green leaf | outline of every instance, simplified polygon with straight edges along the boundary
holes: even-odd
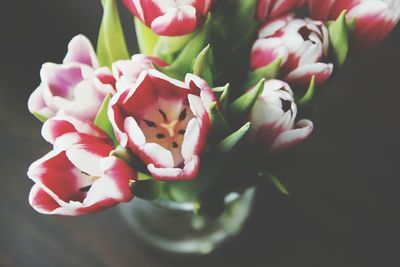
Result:
[[[336,21],[329,23],[328,29],[331,43],[333,50],[335,54],[336,60],[339,66],[343,66],[347,58],[348,53],[349,49],[349,30],[346,18],[346,11],[344,10],[336,20]]]
[[[221,137],[226,136],[226,135],[230,130],[230,128],[224,116],[222,115],[217,106],[217,102],[214,102],[210,105],[209,110],[210,110],[209,114],[211,122],[212,130],[213,134],[217,137]]]
[[[208,83],[211,87],[213,84],[214,77],[213,76],[213,64],[214,66],[213,59],[212,49],[209,43],[198,55],[195,60],[193,66],[193,74],[197,75],[197,76],[201,77],[208,82]]]
[[[145,180],[141,180],[131,181],[130,186],[130,188],[134,196],[145,200],[153,200],[157,199],[160,194],[160,190],[159,185],[157,181],[153,179],[149,179]]]
[[[253,107],[257,99],[257,98],[262,92],[264,88],[265,79],[261,79],[257,85],[252,89],[247,92],[233,102],[229,107],[229,113],[233,118],[237,119],[241,119],[247,116]]]
[[[169,66],[165,67],[157,67],[160,71],[167,75],[174,75],[170,77],[177,79],[182,80],[186,74],[192,72],[192,65],[194,61],[197,56],[205,47],[209,41],[211,25],[211,15],[209,14],[206,19],[202,27],[195,32],[192,39],[187,43],[173,63]]]
[[[126,46],[125,38],[123,32],[117,7],[116,0],[102,0],[103,9],[104,11],[98,39],[97,50],[99,61],[102,66],[110,66],[114,61],[122,59],[129,59],[129,54],[128,50]]]
[[[349,32],[353,32],[355,30],[356,24],[356,17],[354,17],[350,19],[347,19],[347,27]]]
[[[108,94],[104,100],[94,121],[94,124],[105,132],[106,132],[116,145],[118,144],[113,128],[109,120],[108,115],[108,108],[111,97],[111,94]]]
[[[197,204],[199,199],[199,195],[206,190],[216,183],[222,176],[223,170],[227,166],[219,162],[217,163],[209,158],[203,158],[199,171],[198,175],[194,178],[190,180],[176,181],[171,181],[166,184],[166,190],[171,198],[176,201],[183,202],[191,202]],[[221,160],[224,161],[226,157]]]
[[[279,73],[282,60],[281,58],[276,58],[273,62],[266,66],[249,73],[248,80],[246,83],[245,88],[250,88],[256,84],[263,78],[267,80],[273,79],[277,77]]]
[[[218,153],[224,154],[228,153],[233,150],[240,141],[245,137],[248,132],[250,128],[250,122],[248,122],[245,124],[238,130],[224,139],[221,143],[219,143],[216,149],[217,149]]]
[[[135,23],[135,30],[138,44],[140,52],[143,54],[147,55],[152,56],[156,45],[160,37],[157,35],[149,28],[138,19],[136,17],[134,21]]]
[[[45,116],[33,111],[32,114],[33,115],[39,120],[44,123],[45,122],[49,119],[46,117]]]
[[[162,67],[155,64],[153,64],[154,68],[166,75],[170,77],[175,79],[182,80],[184,77],[184,75],[175,69],[174,69],[170,67]]]
[[[286,187],[279,178],[274,175],[270,173],[268,173],[268,176],[273,185],[282,193],[285,195],[289,195],[289,192]]]
[[[188,34],[181,36],[159,36],[159,37],[155,46],[154,49],[153,55],[156,57],[161,59],[170,64],[172,63],[174,59],[174,55],[183,49],[188,42],[193,38],[193,33],[189,34]]]
[[[219,101],[221,111],[225,113],[227,111],[229,98],[230,92],[230,85],[228,82],[223,88],[223,90],[220,98]]]
[[[247,0],[245,1],[232,1],[231,5],[233,6],[232,14],[228,14],[231,19],[230,24],[232,25],[232,29],[234,29],[234,33],[232,36],[235,42],[232,44],[233,48],[232,50],[236,53],[249,46],[250,46],[254,39],[257,30],[262,22],[256,19],[256,9],[258,0]],[[240,38],[237,38],[237,33],[240,33]]]
[[[301,99],[297,101],[299,106],[306,106],[310,104],[313,100],[315,96],[315,83],[316,85],[315,79],[315,75],[313,75],[311,79],[309,87],[307,90],[305,94]]]
[[[222,94],[223,90],[224,92],[225,86],[218,86],[220,87],[216,87],[212,88],[212,91],[216,94]]]

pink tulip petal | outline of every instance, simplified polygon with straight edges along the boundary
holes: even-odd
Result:
[[[199,164],[199,160],[198,156],[193,156],[193,158],[187,162],[185,162],[185,164],[184,168],[158,168],[153,165],[154,164],[147,165],[148,169],[154,178],[161,180],[188,180],[192,179],[197,175],[198,171]]]
[[[279,31],[284,28],[287,24],[295,18],[295,14],[291,13],[274,19],[269,20],[262,25],[258,33],[259,38],[265,38],[270,37],[274,35]]]
[[[140,146],[140,151],[139,153],[142,159],[146,162],[150,162],[156,166],[162,168],[172,168],[174,165],[174,161],[173,156],[171,152],[160,145],[159,145],[155,143],[146,143],[146,144],[141,147]]]
[[[184,140],[182,146],[182,155],[184,159],[188,159],[192,157],[196,154],[202,149],[200,141],[205,139],[201,136],[201,120],[197,118],[192,118],[188,124],[184,137]]]
[[[131,200],[133,196],[129,186],[129,181],[137,178],[136,172],[123,161],[114,157],[106,157],[101,160],[101,168],[104,175],[94,182],[83,203],[89,209],[96,209],[100,206],[104,206],[102,208],[114,206],[120,202],[126,202]]]
[[[194,2],[194,6],[196,10],[200,13],[204,15],[206,15],[209,11],[213,2],[213,0],[195,0]]]
[[[275,61],[278,57],[282,59],[282,65],[287,61],[288,55],[286,48],[283,45],[283,41],[279,38],[270,38],[264,39],[258,39],[253,46],[251,54],[251,58],[250,60],[251,64],[251,68],[254,70],[268,65]]]
[[[96,89],[104,96],[108,94],[114,94],[116,91],[116,80],[111,71],[108,67],[104,67],[97,69],[94,73],[94,79],[93,83]]]
[[[272,9],[273,4],[277,1],[275,0],[258,0],[257,7],[257,18],[260,20],[265,20],[269,14],[271,9]]]
[[[44,99],[43,94],[43,89],[44,85],[42,83],[31,95],[28,101],[28,108],[31,113],[35,112],[47,118],[49,118],[55,116],[55,111],[49,107],[47,105]]]
[[[129,139],[129,145],[134,152],[146,143],[146,139],[142,131],[136,121],[133,117],[127,117],[124,122],[124,131],[126,132]]]
[[[197,25],[197,21],[196,12],[195,8],[191,6],[182,6],[178,8],[171,8],[164,14],[154,19],[151,24],[151,27],[154,32],[160,35],[171,36],[175,36],[187,34],[192,32],[196,29]]]
[[[333,64],[319,63],[304,65],[296,69],[290,73],[286,76],[285,80],[293,86],[298,87],[306,88],[309,86],[312,76],[316,75],[315,76],[315,80],[317,85],[322,85],[328,80],[331,75],[333,71]]]
[[[349,11],[347,16],[350,18],[356,17],[356,27],[352,37],[358,48],[364,49],[375,46],[388,36],[388,35],[393,29],[397,25],[398,18],[392,17],[390,12],[394,12],[388,4],[382,1],[367,1],[358,5]]]
[[[52,101],[48,98],[56,96],[68,99],[68,100],[72,99],[73,93],[72,88],[76,85],[83,80],[83,71],[89,71],[89,69],[84,70],[81,66],[77,64],[59,65],[51,63],[45,63],[42,67],[40,72],[41,78],[43,83],[47,85],[47,87],[43,89],[48,89],[48,91],[44,91],[44,96],[46,101]],[[51,104],[50,102],[46,104]]]
[[[82,35],[76,35],[70,42],[68,46],[68,52],[63,62],[64,64],[73,63],[79,63],[87,65],[95,69],[99,68],[99,62],[98,64],[97,56],[90,41],[86,37]]]
[[[283,15],[293,11],[296,9],[301,7],[304,6],[307,0],[276,0],[274,5],[271,10],[270,13],[269,17],[275,17]]]
[[[71,133],[76,132],[89,135],[100,138],[108,138],[107,134],[98,128],[93,124],[89,122],[76,119],[72,117],[64,116],[58,116],[60,117],[55,117],[45,122],[42,128],[42,135],[45,140],[53,144],[54,144],[56,138],[67,133]]]
[[[28,171],[28,176],[37,183],[41,185],[44,190],[48,193],[52,192],[52,196],[60,205],[60,201],[67,203],[70,201],[82,201],[84,198],[84,193],[79,191],[79,189],[90,184],[90,182],[86,176],[80,173],[80,172],[68,159],[64,151],[52,151],[31,165]]]
[[[68,158],[77,168],[86,173],[93,176],[102,176],[102,171],[100,168],[100,162],[103,158],[108,156],[113,149],[113,147],[107,144],[97,143],[93,144],[84,144],[76,145],[67,150],[66,154]]]
[[[32,207],[37,211],[43,214],[52,214],[57,213],[57,209],[60,209],[60,205],[47,193],[37,184],[35,184],[31,189],[29,196],[29,202]]]
[[[295,129],[286,131],[281,133],[275,140],[271,146],[269,150],[269,153],[273,153],[273,154],[281,152],[301,142],[307,138],[311,133],[313,129],[313,124],[311,121],[307,120],[301,120],[296,124],[296,128]]]
[[[308,0],[310,9],[310,11],[312,18],[319,20],[325,21],[329,19],[330,19],[330,13],[333,6],[337,0]]]

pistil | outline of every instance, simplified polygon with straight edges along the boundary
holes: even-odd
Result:
[[[175,136],[175,128],[178,122],[178,120],[174,120],[169,123],[160,123],[160,127],[164,128],[168,133],[171,138]]]

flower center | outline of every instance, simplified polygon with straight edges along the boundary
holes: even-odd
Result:
[[[181,152],[181,148],[188,123],[193,116],[192,112],[188,106],[181,103],[175,103],[173,104],[163,105],[146,109],[143,116],[142,120],[139,124],[146,138],[146,141],[150,143],[156,143],[171,152],[176,166],[183,162],[183,158]]]

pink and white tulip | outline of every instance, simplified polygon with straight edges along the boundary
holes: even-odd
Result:
[[[123,2],[133,15],[139,19],[157,34],[167,36],[178,36],[188,34],[194,31],[198,26],[201,20],[209,11],[213,0],[124,0]]]
[[[117,138],[123,147],[128,147],[143,160],[151,174],[157,179],[164,180],[176,180],[191,179],[197,175],[199,163],[199,158],[204,146],[210,127],[210,121],[208,113],[208,107],[215,98],[208,84],[200,78],[191,74],[187,74],[184,82],[173,79],[155,70],[142,71],[134,88],[119,92],[111,99],[109,111],[109,118],[112,124]]]
[[[167,64],[157,58],[144,55],[140,54],[134,54],[130,60],[120,60],[113,63],[112,67],[112,71],[114,76],[116,80],[116,84],[115,86],[117,91],[123,91],[129,89],[133,87],[142,71],[150,69],[154,69],[154,65],[162,67],[166,66]]]
[[[263,20],[263,21],[268,18],[272,18],[284,15],[288,13],[292,12],[296,9],[302,7],[306,4],[307,0],[258,0],[257,7],[257,16],[259,20]]]
[[[99,68],[99,64],[94,50],[89,40],[82,35],[78,35],[71,40],[68,46],[68,52],[63,61],[63,64],[45,63],[42,67],[40,74],[41,78],[41,83],[37,89],[33,92],[28,102],[28,107],[31,112],[49,118],[59,115],[67,115],[84,120],[92,121],[95,117],[105,97],[109,93],[114,93],[114,86],[115,80],[112,75],[111,71],[107,68]]]
[[[250,117],[251,124],[250,137],[255,143],[264,147],[272,154],[282,152],[306,139],[311,133],[313,129],[313,123],[305,119],[296,122],[297,111],[297,107],[295,103],[292,90],[288,84],[279,80],[270,80],[265,83],[263,92],[258,98],[252,110]]]
[[[347,17],[349,19],[356,18],[356,26],[352,35],[355,45],[360,48],[366,48],[371,47],[377,44],[387,37],[389,33],[393,30],[400,18],[400,0],[309,0],[310,11],[313,18],[324,21],[335,20],[343,10],[348,10]]]
[[[278,58],[281,58],[281,72],[285,81],[296,87],[305,87],[309,85],[311,77],[315,75],[317,84],[322,84],[329,78],[333,70],[333,64],[329,64],[321,62],[327,57],[329,47],[329,37],[328,30],[322,22],[309,19],[296,19],[292,13],[269,21],[264,24],[259,31],[259,37],[252,47],[250,62],[251,68],[254,70],[269,65]]]
[[[54,149],[42,158],[32,164],[29,169],[28,175],[35,183],[30,193],[29,200],[32,207],[40,213],[64,215],[81,215],[96,212],[114,206],[119,203],[130,201],[133,197],[129,186],[129,182],[136,179],[136,172],[123,161],[115,157],[108,156],[115,146],[106,134],[91,123],[78,120],[74,118],[64,116],[51,118],[43,125],[42,132],[45,139],[54,145]]]

